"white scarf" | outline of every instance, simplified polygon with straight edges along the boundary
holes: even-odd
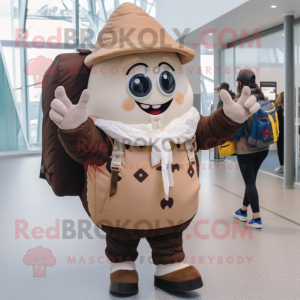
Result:
[[[151,123],[147,124],[126,124],[116,121],[102,119],[98,119],[95,121],[95,125],[104,131],[108,135],[121,143],[136,146],[152,146],[151,159],[152,168],[161,162],[161,167],[164,190],[166,200],[168,200],[169,191],[169,187],[174,185],[172,170],[173,157],[171,147],[169,142],[171,141],[176,144],[181,144],[193,138],[195,134],[200,117],[199,112],[193,107],[180,117],[175,119],[165,127],[163,131],[156,133],[153,129]]]

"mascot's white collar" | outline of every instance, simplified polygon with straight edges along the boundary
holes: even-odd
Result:
[[[165,195],[165,199],[168,200],[169,188],[170,186],[174,186],[171,164],[173,163],[173,159],[171,147],[169,142],[171,141],[176,144],[181,144],[193,138],[195,134],[200,117],[199,112],[193,107],[180,117],[175,119],[165,127],[163,131],[158,130],[154,131],[151,123],[147,124],[126,124],[116,121],[102,119],[98,119],[95,121],[95,125],[104,131],[109,136],[123,144],[128,144],[134,146],[152,146],[151,161],[153,167],[161,162],[161,167],[163,183]]]

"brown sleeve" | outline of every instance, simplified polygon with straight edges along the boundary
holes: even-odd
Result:
[[[196,134],[196,138],[198,149],[202,149],[206,150],[217,146],[231,139],[235,134],[242,126],[244,124],[239,124],[232,121],[224,114],[223,108],[219,108],[211,115],[206,117],[200,116],[200,120],[197,127]]]
[[[96,127],[92,119],[88,117],[88,120],[76,129],[68,130],[64,130],[58,129],[58,135],[61,142],[64,148],[69,155],[76,161],[84,166],[93,164],[94,165],[98,165],[100,166],[107,162],[112,152],[112,147],[110,142],[108,138],[104,132]]]

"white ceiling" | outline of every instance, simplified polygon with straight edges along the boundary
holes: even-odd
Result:
[[[277,48],[284,49],[284,40],[283,31],[278,31],[278,32],[271,34],[261,38],[261,48],[265,48],[263,49],[269,48],[273,48],[271,49]],[[211,51],[203,46],[201,46],[201,54],[204,55],[213,55],[214,53],[215,52]],[[252,44],[252,48],[257,48],[257,43]]]
[[[246,36],[241,35],[241,29],[246,28],[250,36],[257,27],[262,31],[274,27],[283,23],[284,15],[288,13],[294,13],[296,19],[300,17],[300,0],[249,0],[243,4],[224,14],[206,24],[201,26],[186,36],[184,43],[186,44],[199,43],[199,38],[202,31],[208,28],[214,28],[218,31],[212,36],[206,35],[206,43],[216,43],[219,47],[218,39],[218,35],[222,29],[227,28],[234,29],[238,34],[239,38],[242,38]],[[227,44],[234,41],[231,34],[227,33],[224,37],[224,42]],[[280,35],[277,43],[281,44]],[[271,5],[276,5],[276,8],[271,8]]]
[[[221,16],[248,1],[249,0],[210,0],[212,1],[204,0],[155,0],[156,10],[156,15],[155,19],[162,24],[167,31],[173,38],[178,39],[177,35],[174,33],[173,28],[177,28],[181,34],[186,28],[190,28],[190,32],[195,30],[200,27]]]

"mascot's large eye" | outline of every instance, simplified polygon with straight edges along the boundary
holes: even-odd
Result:
[[[143,73],[137,73],[132,76],[128,82],[128,90],[131,95],[135,98],[141,99],[145,98],[149,96],[152,90],[153,86],[152,81],[150,77]]]
[[[168,95],[172,94],[175,90],[176,86],[176,82],[175,78],[172,73],[171,73],[168,71],[163,71],[158,75],[157,79],[158,83],[157,83],[159,88],[163,94]]]

